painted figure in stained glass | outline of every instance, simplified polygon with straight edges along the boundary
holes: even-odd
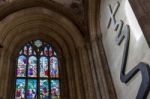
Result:
[[[59,80],[51,80],[51,99],[60,99],[60,91]]]
[[[27,99],[36,99],[37,97],[37,93],[36,95],[37,89],[37,80],[33,80],[29,79],[28,82],[28,86],[27,95]]]
[[[27,60],[25,56],[21,55],[20,57],[19,55],[18,62],[17,73],[17,77],[25,77],[26,74],[26,70]]]
[[[24,99],[25,97],[25,80],[23,79],[17,79],[16,82],[16,92],[15,99]]]
[[[41,57],[40,60],[40,77],[48,77],[48,61],[47,57]]]
[[[58,77],[58,59],[55,57],[51,57],[50,60],[50,76],[54,78]]]
[[[31,77],[36,77],[37,75],[37,58],[35,56],[31,56],[30,58],[29,56],[29,61],[28,72],[28,76]]]
[[[48,80],[40,80],[40,98],[43,99],[49,99],[49,91],[48,84]]]
[[[51,45],[47,43],[40,40],[36,40],[30,42],[23,47],[18,54],[19,54],[17,60],[17,65],[16,76],[17,74],[16,80],[16,84],[15,99],[37,99],[39,95],[39,98],[42,99],[60,99],[60,90],[59,73],[59,68],[57,54]]]

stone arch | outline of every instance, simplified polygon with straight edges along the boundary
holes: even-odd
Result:
[[[68,81],[68,90],[66,87],[66,92],[69,92],[68,97],[65,92],[62,96],[62,98],[67,99],[89,99],[83,94],[85,94],[87,83],[84,82],[82,78],[83,77],[87,79],[88,78],[91,83],[90,84],[90,88],[92,88],[91,86],[92,81],[91,74],[89,68],[87,51],[86,51],[84,38],[82,34],[78,28],[72,22],[62,15],[48,9],[43,8],[39,7],[32,7],[34,8],[25,9],[11,14],[2,20],[1,19],[1,23],[0,27],[1,27],[0,33],[1,37],[0,36],[1,41],[0,42],[3,46],[3,48],[1,52],[0,67],[2,68],[1,72],[1,76],[2,82],[1,80],[0,85],[4,85],[1,88],[0,93],[4,98],[5,99],[10,99],[13,95],[12,85],[8,84],[12,81],[13,77],[15,70],[12,64],[15,57],[15,51],[18,45],[20,45],[20,46],[25,43],[24,42],[28,41],[37,37],[41,37],[46,40],[52,41],[52,43],[62,50],[62,55],[65,57],[61,59],[64,60],[64,64],[67,70],[63,69],[63,72],[68,72],[63,74],[68,76],[67,77],[64,81],[64,82]],[[87,90],[87,92],[93,94],[92,99],[94,95],[94,89],[90,89],[92,90]],[[8,93],[7,91],[8,89],[12,90],[12,93]],[[11,77],[12,79],[8,79]],[[91,99],[91,97],[88,98]],[[48,39],[50,38],[51,40]],[[83,86],[80,85],[82,84]]]

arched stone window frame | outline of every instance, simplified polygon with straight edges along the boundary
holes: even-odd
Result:
[[[25,80],[25,89],[24,87],[25,93],[24,92],[25,98],[29,97],[27,96],[28,90],[28,83],[29,79],[30,81],[32,80],[36,81],[36,93],[35,91],[36,98],[42,97],[40,95],[40,81],[43,80],[47,80],[48,82],[48,92],[47,92],[49,97],[52,97],[52,93],[51,93],[52,91],[51,86],[52,82],[50,81],[55,80],[55,81],[57,80],[59,84],[59,91],[58,91],[60,95],[61,86],[60,75],[60,70],[61,72],[60,67],[61,67],[60,60],[61,56],[59,55],[60,51],[59,50],[59,54],[56,48],[50,43],[52,42],[46,42],[43,40],[39,38],[40,39],[36,39],[31,41],[26,42],[20,49],[19,52],[17,51],[18,54],[16,58],[16,62],[15,64],[16,68],[15,75],[16,73],[16,78],[14,91],[16,92],[17,88],[16,90],[16,86],[18,79],[20,80],[22,80],[20,79]],[[19,65],[18,64],[18,60],[20,56],[22,56],[26,57],[26,61],[27,61],[26,63],[24,76],[20,75],[17,74],[18,69],[17,71]],[[58,63],[57,62],[58,66],[57,64],[58,71],[57,72],[58,76],[54,77],[51,76],[50,71],[51,73],[50,64],[50,60],[53,56],[54,57],[56,58]],[[36,78],[35,75],[31,76],[29,76],[29,61],[30,57],[34,56],[36,59]],[[40,68],[40,61],[41,57],[45,57],[47,60],[48,74],[44,76],[41,76],[40,71],[41,73]],[[34,42],[38,40],[42,43],[42,45],[38,47],[39,46],[36,46]],[[30,46],[32,51],[29,55],[29,50]],[[50,47],[52,51],[51,54],[51,56],[49,51]],[[47,48],[47,54],[45,54],[45,48]],[[23,48],[27,47],[26,54],[25,53],[25,49]],[[15,96],[16,98],[16,93],[15,94],[14,98]],[[58,96],[60,97],[59,94]]]

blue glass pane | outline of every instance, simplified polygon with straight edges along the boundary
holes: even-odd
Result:
[[[60,85],[59,87],[60,83],[59,85],[59,80],[51,80],[51,99],[60,99]]]
[[[27,99],[36,99],[37,97],[37,93],[36,95],[37,89],[37,80],[35,80],[29,79],[28,82],[28,86],[27,95]]]
[[[50,76],[53,78],[58,78],[59,76],[58,62],[58,59],[55,57],[51,57],[50,60]]]
[[[28,76],[31,77],[37,77],[37,58],[35,56],[31,56],[30,58],[29,56],[29,60],[28,63],[29,61],[28,72]]]
[[[26,70],[27,60],[25,56],[22,55],[18,57],[18,61],[17,72],[17,77],[25,77],[26,75]]]
[[[25,97],[25,79],[17,79],[16,82],[16,90],[15,99],[24,99]]]
[[[41,57],[40,60],[40,77],[48,77],[48,61],[47,57]]]

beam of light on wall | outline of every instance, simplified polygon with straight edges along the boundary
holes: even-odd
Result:
[[[134,13],[131,7],[131,5],[130,5],[128,0],[124,1],[126,2],[125,5],[125,12],[128,23],[130,26],[131,32],[134,36],[134,37],[136,40],[137,41],[140,39],[143,33],[138,22]]]

